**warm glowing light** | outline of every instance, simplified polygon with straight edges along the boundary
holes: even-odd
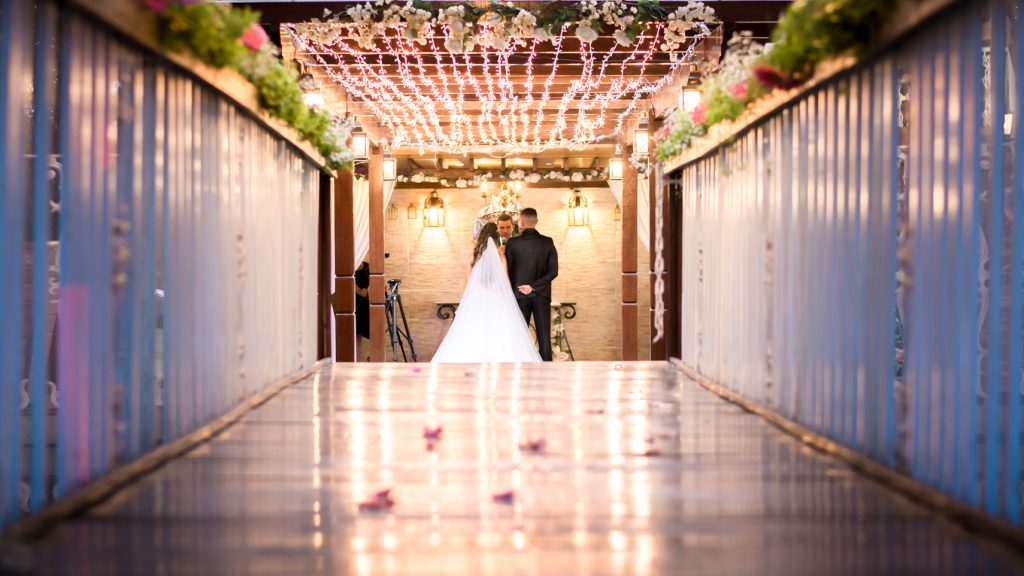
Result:
[[[640,128],[635,130],[634,135],[634,153],[641,154],[645,154],[649,153],[649,135],[646,128]]]
[[[512,157],[505,160],[505,164],[506,168],[532,168],[534,165],[534,158],[528,158]]]
[[[325,105],[325,101],[322,93],[318,92],[309,92],[303,94],[303,100],[305,104],[309,107],[314,108],[321,108]]]
[[[570,198],[567,204],[568,220],[569,226],[587,226],[589,223],[589,203],[586,198],[582,196],[579,190],[574,190],[573,194]]]
[[[686,89],[681,92],[680,107],[686,112],[692,112],[699,104],[701,100],[701,91],[697,89]]]
[[[502,160],[495,158],[473,158],[474,169],[500,169],[502,166]]]
[[[364,159],[368,157],[368,139],[366,134],[357,133],[352,135],[351,151],[356,158],[362,158]]]
[[[609,179],[617,181],[622,180],[623,176],[623,162],[621,158],[612,158],[609,163]]]
[[[425,200],[423,208],[423,224],[427,227],[445,227],[445,208],[444,201],[438,195],[435,190],[428,199]]]
[[[668,84],[676,75],[669,73],[646,76],[635,80],[608,82],[607,78],[633,77],[666,51],[666,33],[672,24],[652,22],[637,33],[628,58],[608,62],[608,54],[584,42],[562,55],[557,47],[552,61],[549,46],[561,47],[564,37],[573,35],[573,26],[562,26],[550,40],[523,39],[502,50],[478,43],[472,55],[449,53],[442,33],[422,45],[405,37],[405,22],[383,25],[375,34],[373,51],[361,47],[344,34],[324,35],[302,24],[285,25],[295,42],[297,55],[319,66],[329,80],[360,101],[378,119],[393,144],[455,153],[524,155],[554,148],[578,149],[621,130],[624,121],[635,114],[642,100]],[[688,66],[701,39],[711,32],[705,22],[692,22],[684,44],[669,42],[672,69]],[[582,65],[587,82],[582,82],[578,91],[551,90],[561,64]],[[508,76],[512,61],[523,70],[522,81],[509,82]],[[395,64],[382,74],[379,57],[370,56],[375,53]],[[631,101],[626,110],[609,111],[615,101]],[[505,167],[524,166],[514,160],[532,160],[521,157],[505,163]],[[503,162],[493,159],[492,168],[500,168]]]
[[[394,158],[384,158],[383,163],[383,181],[395,181],[397,174],[397,160]]]

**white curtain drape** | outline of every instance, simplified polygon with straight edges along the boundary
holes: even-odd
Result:
[[[354,238],[354,254],[353,271],[358,268],[368,254],[369,246],[369,184],[367,180],[355,180],[353,186],[354,221],[355,225]],[[383,189],[384,194],[383,207],[385,215],[395,188],[396,182],[392,181],[385,181]]]
[[[649,250],[650,221],[649,180],[645,178],[638,179],[637,194],[637,214],[638,220],[637,225],[639,238],[645,248]],[[620,206],[622,203],[622,180],[609,180],[608,185]]]

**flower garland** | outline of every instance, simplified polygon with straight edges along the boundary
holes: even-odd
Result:
[[[365,50],[374,50],[389,27],[402,27],[404,38],[425,46],[437,30],[445,36],[444,46],[450,53],[459,54],[481,47],[502,51],[514,45],[525,47],[529,41],[549,42],[556,39],[563,27],[568,27],[581,42],[592,43],[606,29],[610,29],[616,42],[624,47],[632,46],[638,35],[651,23],[664,23],[666,31],[660,49],[673,53],[686,43],[689,33],[700,28],[707,34],[707,22],[714,22],[714,10],[697,1],[693,0],[671,12],[654,0],[588,0],[578,3],[548,3],[535,12],[492,0],[482,7],[479,2],[465,2],[442,7],[423,0],[376,0],[333,13],[326,8],[322,17],[296,26],[297,33],[329,46],[343,37],[353,41]]]
[[[819,63],[845,53],[859,54],[873,39],[893,12],[895,3],[890,0],[799,0],[789,7],[772,34],[772,46],[770,50],[752,41],[749,33],[742,33],[730,39],[726,55],[718,71],[706,79],[702,89],[702,102],[691,112],[677,111],[655,135],[657,159],[667,161],[689,147],[694,139],[703,136],[712,125],[728,120],[735,120],[754,102],[776,89],[792,89],[807,81]]]
[[[538,172],[533,171],[529,172],[519,169],[496,173],[490,172],[452,179],[422,172],[418,172],[408,175],[397,175],[396,182],[402,182],[439,184],[444,187],[467,188],[475,188],[493,179],[497,180],[520,181],[528,183],[537,183],[543,180],[549,180],[578,183],[606,180],[608,176],[607,168],[574,171],[554,170]]]
[[[259,105],[266,111],[294,128],[302,138],[315,146],[331,169],[351,168],[353,157],[351,151],[344,146],[352,126],[320,110],[314,110],[305,105],[295,72],[283,64],[277,56],[277,51],[258,22],[259,14],[247,8],[235,8],[202,0],[144,0],[145,7],[156,15],[158,21],[159,41],[167,50],[189,53],[201,61],[214,67],[235,69],[256,88]]]

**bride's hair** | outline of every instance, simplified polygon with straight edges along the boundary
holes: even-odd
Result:
[[[490,238],[497,244],[499,240],[497,225],[492,222],[487,222],[481,229],[478,235],[474,249],[472,264],[474,266],[483,254],[487,247],[487,239]]]

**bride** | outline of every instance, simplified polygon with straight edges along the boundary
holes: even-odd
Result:
[[[480,231],[474,248],[472,269],[453,322],[447,334],[431,360],[432,363],[541,362],[540,357],[518,305],[509,280],[503,250],[496,247],[499,238],[496,223],[487,223]]]

